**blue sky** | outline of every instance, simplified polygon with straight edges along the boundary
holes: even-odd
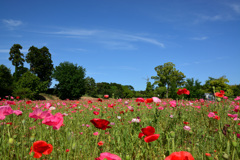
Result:
[[[55,66],[62,62],[67,61],[77,64],[86,68],[86,75],[94,78],[96,82],[113,82],[125,85],[131,85],[137,90],[145,90],[146,86],[146,79],[156,75],[154,68],[167,62],[172,62],[176,65],[176,69],[181,71],[189,78],[199,79],[204,84],[208,77],[218,78],[224,75],[228,78],[231,84],[240,84],[240,0],[173,0],[169,1],[163,0],[87,0],[43,0],[39,1],[27,0],[23,1],[15,0],[8,1],[2,0],[0,3],[0,63],[5,65],[14,71],[14,67],[9,60],[9,51],[13,44],[20,44],[23,48],[22,52],[26,55],[30,46],[35,46],[39,48],[45,46],[49,48]],[[29,68],[29,63],[24,66]]]

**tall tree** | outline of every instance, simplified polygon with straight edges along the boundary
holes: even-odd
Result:
[[[226,83],[229,83],[229,80],[225,77],[227,76],[221,76],[223,77],[215,78],[209,77],[209,79],[205,82],[204,86],[203,86],[206,91],[213,93],[213,87],[215,87],[215,92],[219,92],[221,90],[227,91],[229,89],[229,85]]]
[[[190,92],[190,94],[186,96],[189,98],[201,98],[203,96],[204,92],[202,89],[201,82],[197,79],[198,80],[194,80],[194,78],[188,78],[186,81],[185,86],[183,87],[187,88]]]
[[[85,82],[86,94],[92,97],[95,97],[97,93],[95,80],[91,77],[86,77]]]
[[[22,46],[19,44],[14,44],[11,48],[9,53],[10,55],[9,60],[12,61],[12,65],[14,65],[15,66],[14,81],[18,81],[18,80],[20,77],[21,73],[19,71],[20,68],[23,68],[25,60],[24,59],[24,55],[25,54],[21,53],[20,49],[22,49]]]
[[[51,79],[52,72],[54,68],[53,67],[53,62],[51,58],[51,53],[50,53],[48,48],[46,47],[45,46],[40,49],[36,48],[38,47],[31,46],[29,49],[29,51],[26,56],[26,59],[27,63],[30,63],[30,71],[35,74],[39,77],[41,81],[48,81],[50,86],[52,78]]]
[[[85,94],[85,69],[81,66],[77,66],[77,64],[73,65],[75,64],[68,62],[62,62],[64,63],[60,63],[59,66],[56,66],[53,72],[53,73],[52,77],[58,81],[60,83],[56,84],[56,91],[58,96],[62,99],[78,99],[83,95]]]
[[[155,67],[155,71],[157,72],[157,76],[152,76],[151,78],[155,80],[154,85],[156,84],[160,87],[166,86],[166,98],[168,98],[169,88],[171,87],[171,83],[174,82],[176,82],[176,86],[180,87],[181,86],[184,84],[184,78],[186,77],[183,73],[178,70],[176,70],[175,66],[176,65],[171,62],[169,62],[162,65],[158,65],[160,66]]]
[[[2,65],[4,64],[0,65],[0,97],[8,95],[10,95],[12,91],[12,88],[13,78],[11,74],[11,70],[4,65]]]

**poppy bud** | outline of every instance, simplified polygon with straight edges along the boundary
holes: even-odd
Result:
[[[31,142],[34,142],[35,141],[35,137],[33,136],[31,136],[30,139]]]
[[[76,146],[76,145],[75,141],[72,146],[72,150],[75,150]]]
[[[22,120],[22,124],[25,124],[25,120]]]
[[[126,157],[126,160],[130,160],[130,156],[128,154]]]
[[[20,146],[21,144],[21,142],[17,142],[17,146]]]
[[[223,155],[223,158],[227,160],[229,157],[225,152]]]
[[[14,140],[13,138],[9,138],[9,144],[13,144]]]
[[[188,152],[192,151],[190,150],[192,149],[188,147],[186,148]]]
[[[171,137],[174,138],[175,138],[175,132],[171,131],[170,134]]]
[[[13,135],[13,138],[16,139],[17,137],[17,135]]]
[[[236,141],[232,141],[232,145],[235,147],[237,147],[237,142]]]

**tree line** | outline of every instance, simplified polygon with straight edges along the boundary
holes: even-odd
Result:
[[[155,67],[156,75],[151,77],[154,81],[152,84],[147,78],[146,87],[145,91],[135,91],[133,86],[129,85],[123,85],[115,83],[100,82],[96,83],[92,77],[86,77],[86,69],[81,66],[68,62],[63,62],[54,68],[50,52],[47,47],[38,48],[34,46],[30,47],[26,56],[21,52],[22,46],[19,44],[15,44],[10,48],[9,55],[10,55],[9,59],[16,68],[12,76],[11,70],[2,64],[0,67],[0,97],[8,95],[19,96],[22,98],[37,99],[40,92],[41,93],[46,93],[55,94],[62,99],[78,99],[84,95],[101,98],[106,94],[113,98],[122,98],[145,97],[152,97],[154,96],[162,98],[181,98],[176,93],[179,88],[187,88],[191,94],[186,96],[189,98],[202,98],[204,93],[210,93],[217,92],[221,90],[225,90],[225,95],[231,97],[240,95],[240,84],[236,85],[229,85],[229,80],[224,76],[217,78],[210,77],[203,86],[199,80],[192,78],[184,79],[187,77],[181,71],[177,70],[174,64],[170,62]],[[58,82],[54,88],[50,88],[52,79],[54,79]],[[23,66],[25,61],[31,66],[28,68]]]

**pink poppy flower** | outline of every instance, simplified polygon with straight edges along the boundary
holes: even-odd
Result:
[[[37,119],[43,119],[47,117],[52,116],[52,114],[48,111],[42,111],[42,110],[38,108],[36,109],[31,113],[29,113],[29,117],[31,118],[35,118],[35,122]]]
[[[162,102],[161,101],[158,97],[152,97],[153,101],[153,102],[158,103]]]
[[[183,129],[188,131],[192,129],[188,126],[184,126]]]
[[[62,126],[63,122],[64,118],[63,120],[63,115],[61,113],[57,113],[53,116],[54,115],[46,117],[42,122],[44,124],[51,126],[53,126],[53,129],[56,130],[60,130],[58,129]]]
[[[114,154],[112,154],[108,152],[103,152],[105,153],[101,153],[100,156],[100,157],[94,159],[97,160],[105,160],[103,159],[112,160],[120,160],[122,159],[118,156]]]
[[[215,117],[215,113],[213,112],[209,112],[208,117],[210,118]]]
[[[13,111],[11,107],[9,106],[1,106],[0,109],[0,120],[6,119],[5,118],[5,116],[12,114],[13,114]]]
[[[17,115],[22,115],[22,111],[18,110],[14,110],[13,113]]]

